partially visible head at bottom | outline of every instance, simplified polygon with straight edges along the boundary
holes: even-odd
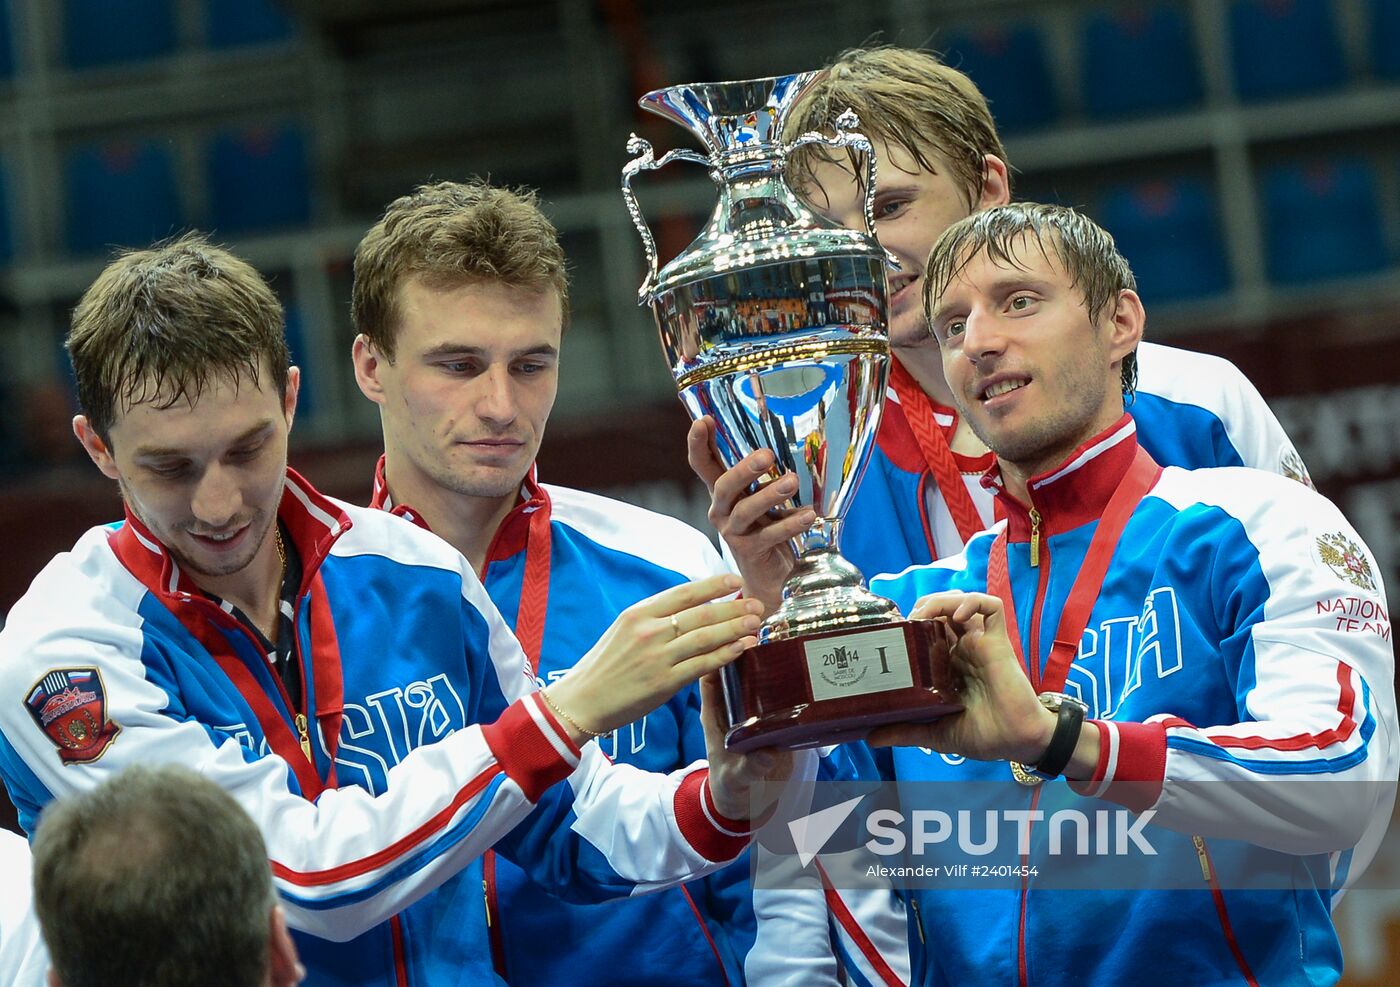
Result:
[[[229,794],[198,774],[173,766],[151,768],[131,767],[93,789],[55,801],[43,812],[33,841],[35,906],[52,963],[51,979],[66,987],[209,987],[258,987],[296,983],[301,973],[273,889],[266,848],[256,825]]]

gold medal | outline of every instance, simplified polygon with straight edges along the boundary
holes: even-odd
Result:
[[[1022,785],[1029,787],[1034,787],[1041,784],[1044,779],[1040,776],[1034,773],[1024,765],[1019,762],[1009,762],[1012,774],[1015,780]]]

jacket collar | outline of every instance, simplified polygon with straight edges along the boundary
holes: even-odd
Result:
[[[390,494],[385,473],[387,455],[381,454],[374,471],[372,497],[369,506],[373,509],[383,510],[395,515],[402,517],[425,530],[432,530],[418,512],[407,505],[394,503]]]
[[[546,519],[550,517],[552,506],[548,493],[537,479],[537,466],[533,463],[522,484],[519,502],[503,520],[497,530],[488,548],[482,574],[494,562],[510,557],[526,549],[529,543],[530,523],[533,515],[542,510]]]
[[[537,464],[532,464],[522,484],[517,504],[503,520],[494,535],[487,551],[485,565],[511,556],[524,549],[528,543],[530,516],[540,510],[551,511],[551,502],[548,494],[537,478]],[[375,469],[371,507],[389,512],[402,517],[427,530],[432,530],[420,514],[410,505],[394,503],[389,491],[385,474],[386,457],[382,454]]]
[[[296,471],[289,468],[277,516],[293,540],[304,567],[300,591],[304,593],[336,540],[352,526],[352,521],[338,505],[320,493]],[[121,563],[158,597],[187,599],[203,595],[194,581],[179,565],[166,547],[156,539],[141,521],[127,508],[123,525],[109,536],[109,542]]]
[[[1081,444],[1058,466],[1030,478],[1027,488],[1031,504],[1041,515],[1040,535],[1045,537],[1067,531],[1098,519],[1132,462],[1138,446],[1135,421],[1126,412],[1115,424]],[[1029,510],[1006,491],[999,463],[994,463],[984,474],[981,483],[995,493],[1009,523],[1008,539],[1014,542],[1028,541],[1031,533]]]

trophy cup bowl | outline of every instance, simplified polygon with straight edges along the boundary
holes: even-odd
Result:
[[[708,414],[715,420],[719,454],[729,468],[757,449],[770,448],[777,462],[759,484],[792,472],[800,485],[786,507],[813,506],[818,518],[792,545],[796,560],[779,608],[762,624],[759,642],[722,671],[729,725],[725,746],[737,752],[759,747],[803,748],[856,740],[883,723],[928,721],[959,709],[943,637],[933,622],[903,620],[893,603],[866,590],[859,570],[839,555],[841,521],[866,464],[880,418],[889,370],[887,256],[873,234],[874,153],[849,110],[836,120],[834,137],[811,132],[784,144],[783,120],[817,76],[816,72],[747,81],[680,85],[647,94],[639,105],[691,130],[707,153],[677,148],[657,160],[650,144],[632,135],[621,187],[650,266],[638,296],[652,311],[681,401],[694,419]],[[705,165],[720,198],[703,231],[683,252],[658,270],[655,244],[630,186],[634,176],[677,160]],[[862,151],[866,165],[866,232],[842,228],[804,205],[784,180],[785,157],[797,147],[816,143]]]

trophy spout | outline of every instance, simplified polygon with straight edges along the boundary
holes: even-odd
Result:
[[[820,76],[820,72],[806,72],[754,80],[682,84],[653,91],[638,99],[640,107],[683,126],[698,138],[716,165],[726,155],[736,151],[746,153],[759,147],[771,148],[780,144],[785,118],[795,104]]]

